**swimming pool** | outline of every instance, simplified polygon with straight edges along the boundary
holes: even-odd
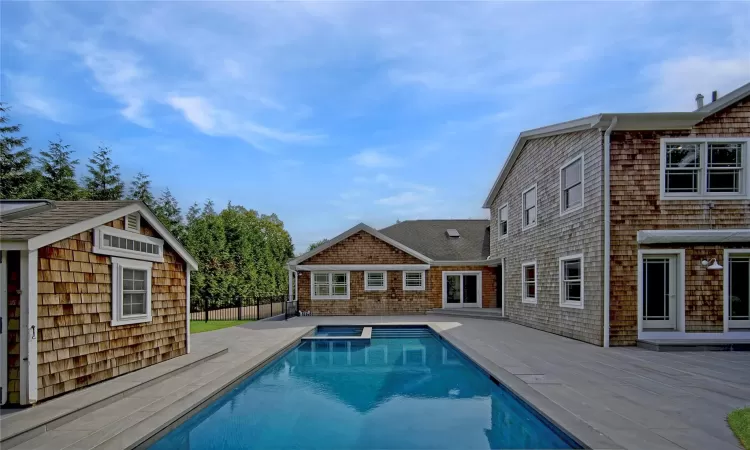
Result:
[[[395,449],[576,448],[576,442],[536,414],[504,388],[495,384],[482,370],[426,327],[373,327],[371,342],[343,341],[305,341],[283,355],[174,429],[150,447],[155,450],[172,449],[234,449],[247,448],[270,449]]]

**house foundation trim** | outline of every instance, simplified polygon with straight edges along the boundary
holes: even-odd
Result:
[[[704,229],[694,230],[676,229],[674,230],[639,230],[637,233],[637,241],[639,244],[692,243],[727,243],[750,242],[750,229]]]

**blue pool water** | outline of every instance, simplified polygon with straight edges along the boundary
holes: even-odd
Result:
[[[539,418],[507,391],[494,383],[476,366],[425,328],[398,328],[376,327],[369,344],[352,341],[306,341],[283,355],[156,442],[151,449],[438,449],[572,448],[574,442]]]

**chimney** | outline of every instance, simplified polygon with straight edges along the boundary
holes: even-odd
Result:
[[[695,99],[697,104],[697,109],[699,109],[703,108],[704,105],[703,100],[704,99],[703,95],[699,93],[697,95]]]
[[[713,92],[712,90],[712,102],[713,102],[717,101],[718,97],[718,91],[714,90]]]

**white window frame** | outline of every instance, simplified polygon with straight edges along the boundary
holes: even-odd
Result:
[[[402,287],[404,291],[424,291],[426,282],[425,281],[425,271],[402,271],[402,281],[403,287]],[[407,274],[412,274],[415,273],[420,274],[421,280],[421,286],[407,286],[406,283]]]
[[[740,331],[746,331],[750,326],[750,320],[734,321],[730,321],[730,309],[729,304],[730,300],[729,269],[730,258],[734,255],[741,256],[750,256],[750,248],[746,248],[742,249],[724,249],[723,289],[724,293],[723,297],[724,301],[724,332],[731,332],[736,333]]]
[[[351,293],[351,277],[349,271],[310,271],[310,277],[311,299],[314,300],[349,300]],[[346,279],[347,293],[344,295],[337,295],[333,294],[333,274],[346,274]],[[327,274],[327,283],[329,286],[329,295],[315,295],[315,274]]]
[[[559,258],[559,293],[560,297],[559,302],[561,307],[580,309],[584,309],[584,293],[585,289],[584,278],[584,256],[582,252],[578,254],[568,255]],[[564,279],[564,263],[568,261],[572,261],[575,260],[580,260],[580,274],[581,296],[580,301],[567,301]]]
[[[93,253],[132,259],[156,262],[164,262],[164,240],[107,226],[101,226],[94,229],[94,240]],[[104,246],[104,234],[106,234],[120,238],[129,239],[143,243],[155,245],[159,247],[159,254],[153,254],[137,251]]]
[[[679,249],[670,248],[666,249],[642,249],[638,250],[637,269],[637,299],[638,303],[637,308],[637,327],[638,339],[668,339],[678,337],[685,334],[685,249]],[[644,282],[643,267],[643,259],[651,255],[655,255],[676,256],[677,266],[676,275],[675,312],[676,316],[675,321],[676,329],[665,331],[651,331],[643,328],[643,286]],[[688,333],[691,335],[697,335],[700,333]]]
[[[521,264],[521,297],[522,303],[531,304],[537,304],[539,296],[539,286],[538,282],[539,276],[538,272],[537,261],[533,260]],[[525,268],[530,266],[534,266],[534,274],[535,296],[534,298],[526,297],[526,288],[527,282],[525,278]]]
[[[506,201],[506,203],[500,206],[497,211],[498,216],[497,220],[498,234],[498,239],[502,239],[506,238],[509,234],[509,205]],[[504,209],[506,213],[506,217],[505,221],[506,225],[506,232],[504,235],[502,232],[502,228],[501,224],[502,220],[502,212]]]
[[[124,226],[126,231],[133,233],[140,233],[140,229],[141,219],[140,212],[136,212],[128,213],[125,217]],[[130,230],[130,218],[132,217],[134,218],[135,226],[135,231]]]
[[[152,262],[111,257],[112,267],[112,314],[111,325],[116,326],[152,322]],[[123,300],[123,269],[145,270],[147,272],[146,277],[146,314],[125,316],[122,314]]]
[[[364,291],[387,291],[387,279],[388,271],[364,271]],[[368,276],[371,274],[382,274],[383,280],[383,286],[370,286]]]
[[[660,145],[660,200],[725,200],[746,199],[750,198],[750,177],[748,173],[748,161],[750,142],[750,137],[732,138],[686,137],[682,138],[661,138]],[[671,143],[685,143],[700,144],[700,160],[699,193],[666,193],[666,146]],[[708,143],[718,143],[742,143],[741,157],[742,163],[741,167],[740,184],[740,193],[708,193],[707,188],[708,172],[707,168],[708,160]]]
[[[539,221],[539,199],[537,185],[536,183],[525,190],[521,193],[521,216],[522,232],[536,227]],[[526,209],[525,198],[525,194],[533,190],[534,190],[535,194],[535,217],[536,219],[534,223],[527,225],[525,222],[525,213]]]
[[[442,308],[463,308],[467,305],[464,301],[464,280],[466,275],[472,275],[477,277],[477,304],[471,304],[470,302],[468,308],[483,308],[483,295],[482,288],[483,284],[482,275],[482,271],[442,271]],[[448,286],[447,279],[448,276],[460,276],[460,281],[459,285],[460,301],[458,304],[448,304],[447,299],[447,290]]]
[[[581,154],[565,162],[559,169],[559,183],[560,205],[560,216],[562,216],[583,209],[585,201],[585,182],[584,178],[585,174],[585,161],[584,154]],[[581,175],[581,204],[565,209],[563,178],[563,171],[570,166],[578,161],[580,159]]]

